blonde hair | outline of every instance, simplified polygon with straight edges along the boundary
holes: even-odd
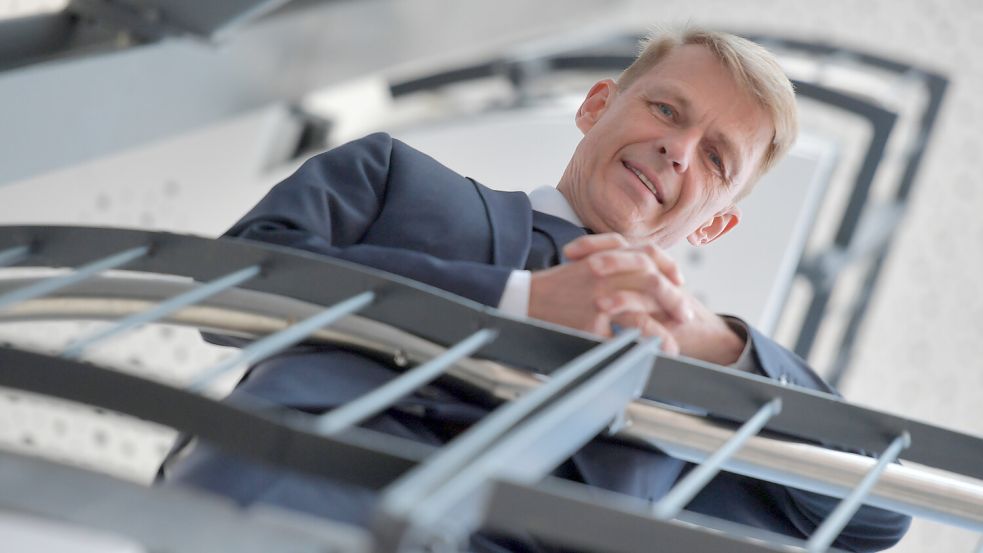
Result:
[[[740,87],[749,92],[770,115],[773,128],[772,140],[765,152],[759,166],[739,196],[742,197],[749,193],[754,183],[786,154],[795,142],[798,132],[797,112],[793,86],[772,53],[756,43],[734,35],[689,26],[653,31],[640,42],[640,53],[632,64],[622,72],[617,81],[619,88],[623,90],[656,65],[676,47],[691,44],[704,46],[714,55],[730,73]]]

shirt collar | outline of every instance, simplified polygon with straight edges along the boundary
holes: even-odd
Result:
[[[537,211],[560,218],[580,227],[584,226],[582,222],[573,209],[563,194],[553,187],[544,185],[534,189],[528,193],[529,198],[532,208]]]

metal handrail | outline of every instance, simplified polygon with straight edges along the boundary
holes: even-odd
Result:
[[[774,437],[754,436],[721,467],[726,470],[832,496],[844,497],[876,463],[874,459]],[[889,465],[867,499],[868,504],[978,531],[983,530],[983,481],[957,475],[894,464]],[[196,285],[192,282],[126,277],[103,277],[54,295],[22,303],[0,314],[0,322],[73,319],[115,319],[139,312]],[[174,312],[161,322],[248,336],[266,335],[286,327],[291,322],[321,310],[321,305],[253,291],[231,289],[200,304]],[[733,436],[733,427],[647,400],[636,400],[628,405],[625,420],[614,437],[660,449],[674,457],[700,463]],[[390,326],[354,314],[338,322],[331,330],[318,330],[310,339],[383,355],[403,366],[418,364],[443,352],[446,348]],[[494,362],[467,358],[456,361],[447,374],[496,400],[510,400],[541,384],[542,376]],[[0,292],[29,284],[34,278],[0,279]]]

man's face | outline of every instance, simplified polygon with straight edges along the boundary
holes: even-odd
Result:
[[[610,80],[595,84],[577,114],[577,124],[584,134],[558,186],[586,226],[597,232],[618,232],[633,242],[652,241],[665,248],[686,236],[693,244],[709,243],[735,226],[741,214],[734,204],[741,189],[747,186],[770,141],[773,132],[770,118],[748,93],[740,89],[725,67],[702,45],[687,45],[675,48],[654,67],[622,91]]]

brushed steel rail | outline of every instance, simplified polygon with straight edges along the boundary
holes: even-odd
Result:
[[[842,498],[877,464],[875,459],[765,435],[754,436],[722,466],[724,470]],[[891,464],[873,488],[866,504],[983,532],[983,481],[951,473]],[[156,279],[125,277],[102,277],[58,294],[18,304],[0,315],[0,322],[93,319],[112,320],[139,312],[195,285],[187,279]],[[178,310],[159,322],[216,331],[246,337],[266,335],[282,329],[294,321],[320,311],[323,307],[294,299],[246,290],[231,290],[213,297],[202,304]],[[692,462],[702,462],[733,436],[733,427],[647,400],[635,400],[627,406],[624,422],[614,436],[631,442],[657,448],[673,456]],[[310,338],[391,358],[396,365],[407,366],[423,362],[445,352],[446,348],[389,326],[352,314],[328,329],[316,331]],[[495,401],[510,400],[541,384],[543,376],[489,361],[467,358],[456,361],[447,374]],[[0,292],[30,284],[33,278],[0,278]]]

